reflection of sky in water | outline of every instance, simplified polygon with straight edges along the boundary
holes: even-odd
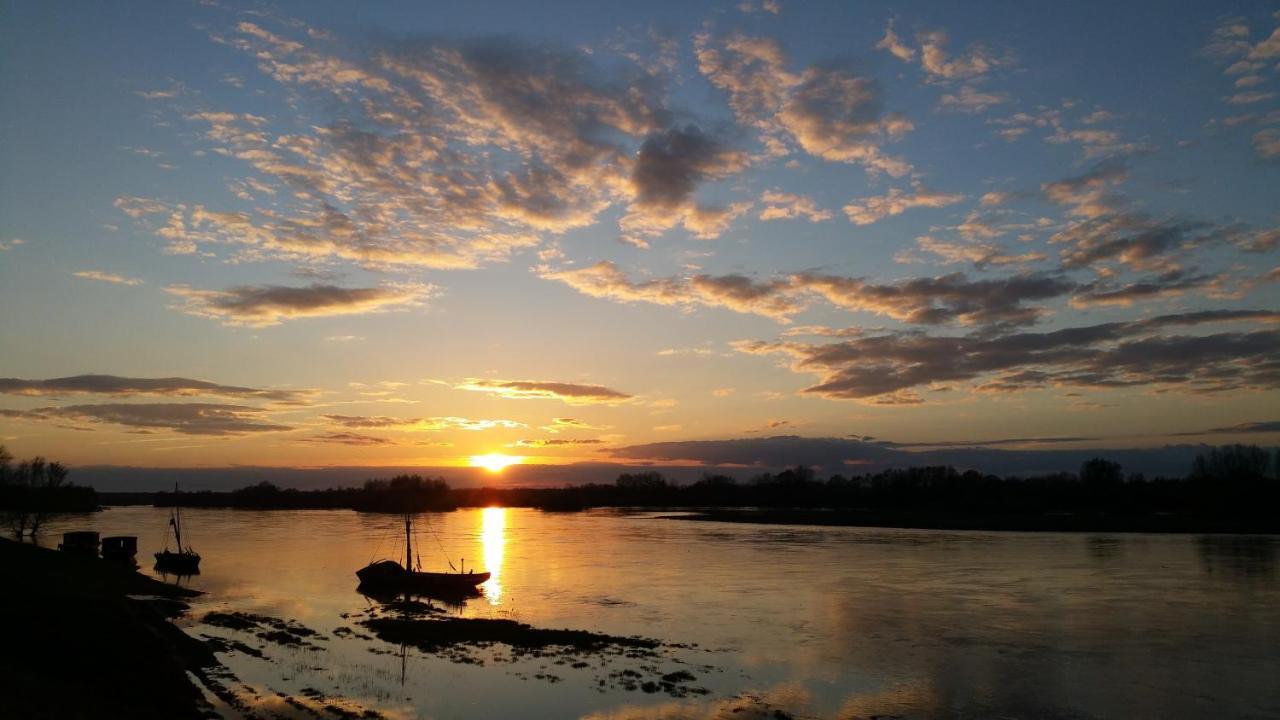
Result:
[[[482,510],[482,529],[481,538],[484,561],[484,570],[491,573],[491,577],[481,588],[486,599],[494,606],[500,605],[502,590],[502,570],[505,542],[506,508],[490,507]]]
[[[236,609],[294,619],[326,635],[323,653],[267,647],[275,663],[235,654],[223,657],[243,683],[292,694],[309,685],[379,710],[438,717],[545,717],[709,718],[739,703],[731,698],[746,691],[769,697],[805,717],[866,717],[874,714],[1042,717],[1280,717],[1273,679],[1280,674],[1280,581],[1277,577],[1277,538],[938,532],[876,529],[771,527],[687,522],[600,512],[564,514],[488,507],[422,517],[422,555],[479,556],[492,576],[481,596],[447,612],[476,617],[512,616],[539,627],[565,627],[699,644],[682,655],[694,672],[713,695],[700,701],[594,688],[592,670],[552,666],[563,682],[551,684],[532,679],[538,665],[462,666],[409,649],[402,686],[400,648],[332,633],[342,625],[360,630],[355,616],[373,602],[355,593],[355,573],[403,529],[397,516],[335,511],[189,510],[186,515],[194,546],[205,558],[192,586],[210,593],[195,603],[195,619],[212,609]],[[152,508],[121,508],[48,523],[47,545],[67,528],[139,535],[139,559],[145,563],[162,544],[167,512]],[[219,633],[196,625],[188,631]]]

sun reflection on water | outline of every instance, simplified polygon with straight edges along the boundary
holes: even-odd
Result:
[[[499,605],[502,593],[501,576],[505,542],[506,509],[501,507],[488,507],[482,511],[482,529],[481,538],[485,568],[491,575],[490,579],[481,586],[488,601],[494,605]]]

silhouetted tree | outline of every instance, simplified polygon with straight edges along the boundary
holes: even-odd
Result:
[[[626,473],[619,475],[614,484],[620,488],[650,490],[665,488],[668,484],[666,478],[660,473],[656,471],[649,471],[638,473]]]
[[[1216,447],[1198,455],[1193,462],[1190,476],[1190,480],[1204,482],[1235,483],[1255,482],[1266,478],[1271,464],[1269,453],[1255,445],[1243,445],[1237,444]]]
[[[30,535],[34,538],[38,533],[40,528],[49,515],[59,508],[58,495],[69,473],[68,469],[59,462],[47,462],[40,458],[39,475],[33,473],[31,484],[33,495]]]
[[[90,488],[63,487],[69,472],[65,466],[57,462],[50,462],[39,456],[12,466],[13,456],[4,448],[0,446],[0,504],[4,509],[4,519],[17,538],[29,535],[34,537],[50,514],[62,510],[81,510],[96,508],[96,496]]]
[[[24,490],[19,481],[19,474],[11,465],[14,456],[4,446],[0,444],[0,491],[3,491],[3,498],[5,509],[3,513],[4,522],[20,540],[25,534],[29,518],[25,506]]]
[[[367,480],[354,504],[355,509],[379,512],[419,512],[429,510],[447,510],[456,507],[449,495],[449,486],[443,478],[424,478],[419,475],[402,474],[386,480],[380,479]]]
[[[720,488],[733,487],[737,485],[737,481],[731,476],[708,472],[704,472],[702,476],[699,480],[695,481],[694,486],[698,486],[712,488]]]
[[[1101,458],[1093,458],[1082,464],[1080,471],[1080,480],[1088,485],[1097,486],[1118,485],[1123,479],[1122,466],[1118,463]]]
[[[239,489],[233,492],[235,505],[241,507],[268,508],[280,505],[282,491],[279,487],[268,481],[262,481],[257,484]]]

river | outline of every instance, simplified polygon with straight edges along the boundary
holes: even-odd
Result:
[[[511,618],[536,626],[649,637],[677,645],[653,659],[595,658],[577,664],[546,657],[506,658],[499,646],[478,651],[481,663],[391,645],[361,632],[358,622],[378,603],[357,593],[354,571],[376,558],[403,554],[403,524],[394,516],[338,511],[185,510],[186,535],[203,557],[200,575],[183,582],[206,593],[179,622],[190,634],[245,640],[263,655],[229,650],[218,655],[236,677],[228,686],[251,713],[326,718],[324,704],[396,718],[701,718],[801,717],[1224,718],[1280,718],[1280,538],[1273,536],[1120,535],[970,532],[754,525],[690,521],[623,512],[547,513],[526,509],[485,508],[419,516],[416,544],[427,570],[460,563],[493,573],[481,596],[445,611],[465,617]],[[163,546],[169,511],[150,507],[116,507],[92,515],[60,517],[46,526],[46,545],[70,528],[139,536],[139,561],[151,575],[150,555]],[[319,633],[302,647],[263,642],[199,620],[214,610],[247,612],[293,621]],[[621,681],[631,663],[644,672],[688,671],[694,693],[649,692]]]

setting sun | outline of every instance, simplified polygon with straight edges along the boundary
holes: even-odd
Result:
[[[488,454],[472,456],[469,463],[473,467],[482,467],[493,473],[499,472],[510,465],[520,464],[524,458],[520,456],[513,456],[500,453],[492,453]]]

